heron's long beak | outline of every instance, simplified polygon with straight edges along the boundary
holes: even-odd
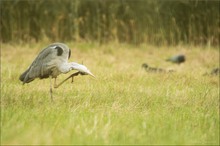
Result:
[[[96,78],[89,70],[86,72],[89,76],[90,75],[95,78]]]
[[[72,69],[78,70],[80,72],[84,74],[87,74],[93,76],[95,78],[96,78],[87,68],[86,66],[73,62],[71,62],[71,65]]]

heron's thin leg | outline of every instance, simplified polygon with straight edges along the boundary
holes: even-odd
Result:
[[[74,81],[74,77],[72,77],[72,79],[71,83],[75,82]]]
[[[53,101],[52,88],[52,77],[50,77],[50,90],[51,100]]]
[[[73,78],[74,76],[78,76],[80,73],[81,72],[78,72],[74,73],[68,77],[60,83],[59,84],[54,86],[54,88],[58,88],[60,86],[66,81],[70,78]],[[74,79],[72,79],[72,80],[73,80]]]
[[[57,86],[56,82],[56,78],[55,77],[54,84],[54,88],[58,87]]]

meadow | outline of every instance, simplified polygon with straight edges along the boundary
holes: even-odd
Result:
[[[185,145],[219,145],[219,76],[203,76],[204,73],[209,72],[214,68],[219,66],[219,48],[197,46],[178,46],[172,47],[166,46],[160,47],[143,44],[139,46],[134,46],[125,44],[111,43],[103,45],[99,45],[95,43],[79,43],[69,42],[65,43],[72,49],[72,55],[69,61],[83,62],[97,78],[95,79],[89,76],[78,76],[74,78],[74,83],[67,82],[54,91],[54,102],[51,102],[49,91],[50,79],[41,80],[37,79],[30,83],[23,85],[18,79],[21,73],[25,71],[40,51],[50,43],[43,41],[42,43],[14,44],[1,44],[1,145],[10,144],[52,144],[98,144],[102,145],[125,144],[138,145],[142,144]],[[176,70],[170,73],[148,73],[140,66],[146,61],[150,66]],[[184,64],[178,65],[163,61],[168,57],[178,53],[183,53],[187,56]],[[70,75],[73,71],[67,74],[63,74],[58,77],[58,82]]]

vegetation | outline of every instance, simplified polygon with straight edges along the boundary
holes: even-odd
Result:
[[[143,45],[136,47],[131,45],[114,43],[100,46],[96,43],[79,43],[67,42],[73,52],[70,60],[84,63],[98,78],[94,79],[88,76],[80,76],[76,77],[73,84],[69,82],[54,90],[55,101],[51,103],[49,92],[49,80],[36,80],[29,84],[24,85],[18,80],[19,76],[30,64],[36,56],[40,49],[48,45],[48,42],[42,42],[23,45],[17,45],[2,44],[1,63],[1,144],[29,144],[133,144],[164,144],[169,145],[173,144],[178,145],[182,144],[197,145],[219,145],[219,76],[203,76],[203,73],[211,71],[212,68],[217,67],[219,58],[218,49],[205,47],[205,48],[189,46],[165,47],[158,47],[147,45]],[[164,61],[167,57],[178,52],[184,52],[187,57],[186,62],[180,66]],[[177,72],[167,73],[148,73],[140,67],[145,61],[149,65],[166,69],[173,69]],[[59,75],[58,82],[70,75],[69,74]]]
[[[203,44],[211,46],[219,46],[220,26],[219,7],[220,1],[216,0],[146,0],[76,0],[29,0],[0,0],[1,11],[0,27],[1,33],[1,42],[15,42],[13,41],[33,42],[42,40],[46,38],[52,41],[97,41],[101,44],[114,41],[117,42],[123,42],[138,45],[144,43],[160,45],[167,45],[190,44],[199,45]]]
[[[17,145],[70,144],[96,144],[104,145],[123,144],[138,145],[145,144],[152,145],[156,144],[169,145],[219,145],[219,76],[202,75],[219,66],[219,50],[220,22],[219,11],[220,1],[216,0],[109,0],[0,0],[0,17],[1,71],[1,145],[13,144]],[[59,88],[54,90],[54,103],[50,99],[49,88],[50,80],[36,80],[28,84],[23,85],[18,79],[21,73],[29,66],[40,50],[53,42],[64,42],[72,49],[72,56],[69,61],[83,62],[98,79],[94,79],[88,76],[76,76],[73,83],[67,82]],[[186,54],[186,62],[180,65],[173,64],[164,60],[178,53]],[[141,67],[144,62],[150,66],[175,71],[168,73],[162,73],[147,72]],[[58,76],[58,82],[67,77],[71,73]]]

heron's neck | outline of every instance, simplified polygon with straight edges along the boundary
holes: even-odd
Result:
[[[66,63],[62,63],[59,67],[59,70],[63,73],[68,73],[71,69],[71,63],[65,62]]]

